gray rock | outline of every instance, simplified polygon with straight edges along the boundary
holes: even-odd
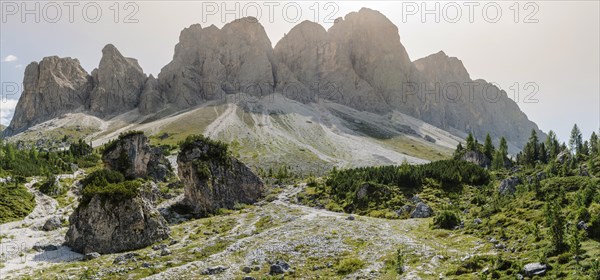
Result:
[[[565,151],[561,151],[557,156],[555,161],[558,163],[563,164],[567,162],[567,160],[571,159],[572,156],[569,150],[563,150]]]
[[[578,229],[587,230],[588,228],[587,224],[583,221],[579,221],[576,226],[577,226]]]
[[[274,264],[270,266],[270,270],[269,274],[272,275],[284,274],[285,272],[285,271],[281,266],[277,264]]]
[[[251,204],[257,202],[262,195],[264,190],[263,182],[245,165],[236,159],[227,155],[225,151],[204,139],[197,140],[185,146],[177,157],[179,177],[184,185],[184,203],[190,206],[196,215],[202,216],[222,208],[232,209],[236,203]],[[217,156],[212,154],[221,154]]]
[[[245,276],[241,279],[244,280],[256,280],[256,278],[249,276]]]
[[[474,220],[474,224],[478,225],[482,223],[482,220],[479,218],[475,218]]]
[[[216,267],[211,267],[207,268],[200,273],[203,275],[214,275],[219,274],[223,272],[228,269],[227,267],[223,266],[214,266]]]
[[[499,241],[495,238],[491,238],[489,239],[490,243],[495,244],[497,244]]]
[[[145,268],[150,268],[153,266],[149,263],[147,262],[143,262],[145,263],[142,263],[142,267]]]
[[[355,217],[353,215],[349,215],[346,219],[351,221],[355,220]]]
[[[52,231],[57,229],[61,227],[62,225],[62,223],[59,217],[55,216],[54,216],[46,220],[46,221],[43,226],[43,230],[48,231]]]
[[[498,190],[501,195],[511,195],[515,193],[516,191],[516,186],[521,183],[518,177],[513,177],[502,180],[499,186]]]
[[[92,71],[92,75],[95,87],[90,94],[89,106],[89,110],[93,113],[101,117],[109,117],[135,109],[139,103],[141,93],[146,80],[146,76],[136,60],[132,58],[125,58],[113,45],[109,44],[102,49],[102,57],[98,68]]]
[[[11,136],[23,131],[29,127],[60,116],[66,113],[74,112],[84,109],[93,85],[92,78],[82,67],[77,59],[67,58],[60,58],[56,56],[42,58],[40,62],[33,62],[26,67],[23,80],[23,91],[16,107],[14,116],[9,126],[2,132],[6,136]]]
[[[491,163],[491,160],[485,156],[482,152],[476,151],[466,151],[462,157],[461,156],[461,160],[473,163],[481,167],[489,167]]]
[[[102,159],[107,167],[122,173],[128,178],[144,178],[149,177],[156,181],[165,181],[172,175],[171,166],[169,162],[163,154],[161,148],[154,148],[149,145],[149,139],[141,132],[139,133],[131,133],[121,136],[111,145],[104,151]]]
[[[247,266],[245,266],[241,268],[241,271],[245,273],[249,273],[253,270],[249,267]]]
[[[163,248],[160,253],[161,256],[165,256],[170,255],[173,253],[167,248]]]
[[[153,246],[152,245],[152,249],[156,251],[159,250],[161,250],[167,248],[167,245],[165,244],[158,244]]]
[[[427,218],[432,216],[433,214],[433,210],[428,206],[422,202],[419,202],[415,207],[414,211],[411,213],[410,218]]]
[[[70,247],[76,252],[97,252],[104,254],[128,251],[143,248],[161,240],[168,238],[170,231],[168,224],[151,203],[143,197],[138,196],[126,199],[110,198],[95,195],[87,201],[82,201],[70,217],[70,226],[67,232],[65,244]]]
[[[133,253],[133,252],[131,253],[127,253],[119,256],[114,259],[113,264],[124,264],[128,262],[133,262],[137,261],[136,257],[141,256],[137,253]]]
[[[163,68],[158,76],[159,87],[163,89],[169,102],[179,108],[189,108],[200,104],[206,101],[224,98],[225,94],[243,91],[252,96],[257,95],[265,95],[271,93],[275,85],[274,65],[272,45],[264,29],[257,19],[249,17],[237,20],[226,24],[220,29],[214,26],[203,27],[199,24],[195,24],[183,30],[179,37],[179,42],[175,47],[173,60]]]
[[[51,244],[35,244],[32,248],[33,250],[40,251],[54,251],[58,250],[58,246]]]
[[[536,263],[529,263],[524,266],[523,271],[524,275],[527,277],[540,276],[545,274],[547,270],[547,266],[546,264]]]
[[[502,243],[497,243],[499,244],[495,244],[494,247],[496,249],[502,250],[506,248],[506,246]]]
[[[83,259],[86,260],[90,260],[98,258],[101,256],[99,253],[96,252],[93,252],[85,254]]]

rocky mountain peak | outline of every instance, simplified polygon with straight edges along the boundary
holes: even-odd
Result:
[[[15,111],[15,114],[9,126],[4,133],[4,135],[10,136],[20,132],[36,124],[58,117],[63,114],[78,111],[84,109],[92,84],[91,78],[87,72],[82,68],[78,60],[67,57],[63,58],[56,56],[43,58],[40,62],[32,62],[26,67],[23,82],[23,90]]]
[[[136,59],[124,57],[113,44],[108,44],[102,50],[102,57],[100,61],[99,67],[92,72],[95,86],[90,95],[90,109],[93,113],[102,117],[110,116],[130,110],[135,109],[138,105],[140,95],[147,77],[138,63]]]
[[[454,81],[467,81],[471,79],[469,74],[466,69],[461,60],[455,57],[451,57],[442,51],[417,60],[414,63],[416,68],[430,80],[449,82]]]

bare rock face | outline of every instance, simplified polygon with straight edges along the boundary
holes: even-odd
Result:
[[[160,214],[149,201],[139,196],[121,200],[106,198],[96,195],[86,204],[81,204],[70,217],[70,226],[66,236],[65,244],[77,252],[82,253],[98,252],[104,254],[134,250],[146,247],[158,241],[168,238],[170,231],[168,224]]]
[[[151,75],[150,75],[146,81],[143,90],[141,94],[138,108],[140,113],[144,115],[147,115],[155,113],[163,109],[166,104],[166,100],[162,94],[159,90],[158,85],[158,80]]]
[[[141,132],[131,132],[120,136],[117,140],[106,147],[102,157],[103,162],[108,168],[119,171],[127,178],[150,178],[156,181],[165,181],[172,173],[172,169],[169,162],[163,154],[161,148],[150,147],[148,138]]]
[[[471,131],[476,138],[484,139],[488,132],[495,140],[504,137],[518,148],[522,147],[528,140],[531,130],[535,129],[542,139],[546,135],[538,128],[536,124],[528,119],[515,102],[508,97],[505,91],[501,90],[494,85],[484,80],[472,80],[462,62],[456,58],[447,56],[443,51],[413,62],[420,73],[423,82],[420,89],[437,90],[438,94],[422,95],[420,99],[413,95],[409,98],[416,101],[417,110],[414,116],[444,129],[452,128],[462,131]]]
[[[340,19],[327,31],[316,23],[305,21],[296,26],[276,45],[274,51],[276,59],[284,64],[306,88],[310,89],[311,95],[319,99],[327,99],[359,109],[377,112],[385,112],[391,110],[389,105],[397,103],[397,97],[402,90],[402,83],[409,81],[415,70],[400,40],[397,27],[382,14],[364,7],[361,11],[348,14],[344,19]]]
[[[206,100],[212,100],[222,98],[224,94],[236,92],[247,92],[257,95],[271,94],[275,85],[271,43],[262,26],[255,18],[248,17],[237,20],[227,24],[220,30],[213,25],[203,28],[198,24],[192,25],[181,32],[179,42],[176,46],[173,61],[164,67],[159,75],[160,87],[169,101],[182,109],[197,105]]]
[[[25,130],[29,127],[54,118],[66,113],[76,112],[84,109],[89,93],[93,84],[91,77],[81,66],[77,59],[67,58],[60,58],[55,56],[45,58],[40,62],[33,62],[26,67],[23,82],[23,91],[21,96],[15,109],[15,114],[9,126],[4,133],[7,137]]]
[[[102,49],[102,57],[98,68],[92,71],[95,86],[93,90],[90,94],[90,99],[89,108],[92,113],[102,117],[108,117],[134,109],[138,106],[142,90],[146,81],[146,76],[136,60],[131,58],[125,58],[113,45],[109,44]]]
[[[220,208],[232,208],[236,203],[253,204],[263,195],[263,182],[245,165],[227,154],[227,148],[223,145],[204,138],[199,137],[183,145],[177,160],[179,176],[185,186],[185,203],[192,208],[195,214],[200,216],[212,213]]]
[[[473,163],[481,167],[488,167],[492,164],[490,159],[486,157],[486,155],[481,152],[477,151],[466,151],[464,155],[461,158],[461,160]]]

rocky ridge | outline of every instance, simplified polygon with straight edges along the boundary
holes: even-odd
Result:
[[[278,92],[291,99],[305,103],[327,100],[354,108],[384,115],[393,111],[399,111],[450,131],[472,132],[480,139],[488,132],[497,140],[502,135],[517,148],[523,147],[532,128],[544,135],[505,93],[484,80],[472,80],[461,61],[442,52],[412,62],[400,40],[397,27],[380,12],[364,8],[336,20],[328,31],[318,24],[306,21],[297,25],[273,47],[263,27],[255,18],[249,17],[230,22],[220,29],[214,26],[192,25],[181,32],[172,61],[163,68],[157,78],[146,76],[135,59],[125,57],[112,45],[105,46],[99,67],[90,74],[83,70],[76,59],[52,57],[46,58],[27,67],[24,80],[24,91],[17,106],[14,118],[4,135],[12,136],[34,125],[70,112],[82,111],[106,119],[136,109],[144,117],[168,108],[186,110],[210,101],[223,99],[224,95],[241,92],[258,97]],[[492,101],[482,95],[484,89],[497,92]],[[478,84],[473,99],[468,96],[472,82]],[[437,95],[424,94],[429,89],[436,89]],[[461,91],[462,95],[457,96],[453,89]]]

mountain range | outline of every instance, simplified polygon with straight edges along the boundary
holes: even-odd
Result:
[[[111,120],[134,111],[136,117],[126,120],[138,124],[184,112],[219,101],[230,102],[231,96],[242,95],[246,103],[276,95],[305,106],[328,103],[328,107],[340,105],[353,110],[386,118],[393,124],[393,114],[399,113],[422,121],[459,137],[470,131],[481,140],[488,133],[496,140],[504,136],[515,150],[523,147],[533,128],[543,137],[543,133],[504,92],[484,80],[473,80],[460,60],[441,51],[412,62],[400,40],[398,28],[380,12],[363,8],[338,19],[328,31],[317,23],[305,21],[295,26],[273,47],[262,25],[254,18],[249,17],[236,20],[225,25],[220,29],[213,25],[206,27],[196,24],[182,30],[171,62],[162,68],[157,77],[145,74],[136,59],[125,57],[111,43],[104,47],[98,68],[89,73],[84,70],[77,59],[52,56],[30,64],[25,69],[24,88],[11,123],[2,134],[7,137],[14,136],[34,126],[68,114],[79,113],[103,120]],[[247,104],[240,107],[244,110],[250,108]],[[277,113],[286,114],[285,110]]]

